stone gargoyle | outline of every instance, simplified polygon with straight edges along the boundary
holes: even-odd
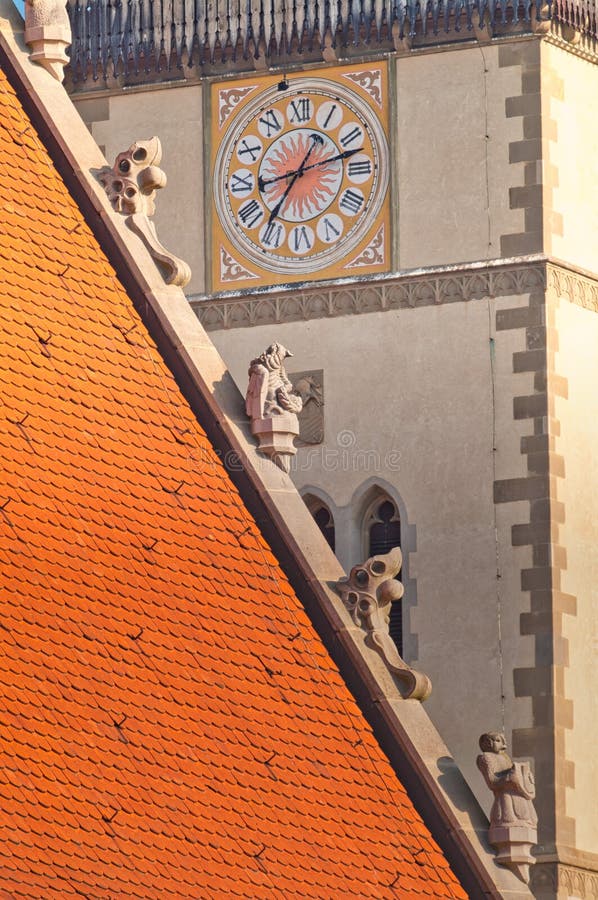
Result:
[[[114,210],[125,216],[127,225],[141,237],[152,257],[167,270],[166,283],[184,287],[191,279],[191,271],[185,262],[167,251],[158,240],[154,224],[149,220],[155,211],[155,201],[156,191],[166,185],[166,174],[159,166],[162,154],[160,141],[156,136],[147,141],[137,141],[127,150],[118,155],[112,167],[105,167],[99,173],[98,177],[104,188]]]
[[[388,668],[405,687],[404,698],[424,700],[430,695],[432,687],[429,677],[408,666],[401,657],[389,632],[390,604],[402,598],[404,591],[403,585],[395,578],[403,564],[401,550],[397,547],[386,554],[372,557],[363,564],[354,566],[349,576],[336,582],[335,587],[356,624],[366,631],[366,643],[378,652]]]

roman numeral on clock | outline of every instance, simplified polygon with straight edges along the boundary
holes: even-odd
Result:
[[[290,123],[299,122],[305,122],[309,120],[312,114],[311,109],[311,100],[308,98],[299,98],[290,102],[288,114]]]
[[[333,222],[332,222],[327,216],[323,218],[322,222],[325,232],[324,240],[327,242],[331,242],[335,240],[335,238],[339,237],[341,233],[341,230],[335,226]]]
[[[278,118],[274,110],[268,110],[264,115],[259,118],[259,122],[264,127],[259,130],[263,134],[266,132],[264,136],[269,138],[271,134],[279,132],[282,128],[283,123]]]
[[[354,128],[344,134],[340,139],[340,144],[345,148],[349,147],[349,146],[357,141],[361,141],[363,134],[362,130],[357,125]]]
[[[339,207],[350,214],[357,214],[364,203],[364,199],[363,195],[349,188],[347,188],[344,192],[339,202]]]
[[[284,234],[284,228],[280,223],[270,222],[263,229],[261,233],[261,241],[264,246],[269,247],[278,248],[283,240]]]
[[[231,184],[230,189],[232,193],[241,194],[251,192],[254,186],[253,174],[249,173],[245,176],[240,175],[233,173],[231,179]]]
[[[240,141],[240,146],[237,151],[238,156],[249,156],[252,162],[255,162],[259,157],[262,150],[262,144],[249,144],[245,138]]]
[[[238,215],[239,218],[245,227],[250,228],[257,224],[264,215],[264,211],[261,205],[255,199],[251,199],[238,209]]]
[[[371,174],[372,168],[372,164],[370,160],[358,160],[356,161],[349,161],[348,166],[348,176],[351,177],[359,175],[367,175]]]
[[[293,250],[298,253],[303,249],[310,250],[313,245],[310,234],[305,226],[297,226],[292,230],[293,246]]]
[[[327,128],[329,123],[333,117],[335,112],[337,108],[337,104],[333,104],[330,108],[330,109],[323,124],[323,128]]]

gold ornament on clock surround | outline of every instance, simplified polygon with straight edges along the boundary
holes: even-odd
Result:
[[[289,74],[215,83],[211,87],[211,148],[210,167],[212,288],[214,292],[327,279],[389,271],[391,246],[389,206],[388,77],[385,62],[373,65],[327,68]]]

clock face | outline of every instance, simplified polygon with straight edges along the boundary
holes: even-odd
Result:
[[[228,269],[239,276],[242,270],[264,282],[278,283],[282,280],[305,280],[310,277],[331,277],[363,243],[379,220],[388,192],[389,168],[387,138],[380,118],[366,92],[328,78],[302,75],[282,81],[270,79],[265,89],[251,89],[252,97],[229,116],[215,156],[212,183],[215,215],[226,242],[224,250],[233,262]]]

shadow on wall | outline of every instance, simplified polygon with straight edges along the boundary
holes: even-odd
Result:
[[[471,790],[465,781],[453,758],[449,756],[438,757],[437,764],[438,768],[442,774],[438,777],[438,781],[456,808],[467,814],[474,829],[482,829],[482,835],[488,829],[489,823],[485,813],[474,797]]]

